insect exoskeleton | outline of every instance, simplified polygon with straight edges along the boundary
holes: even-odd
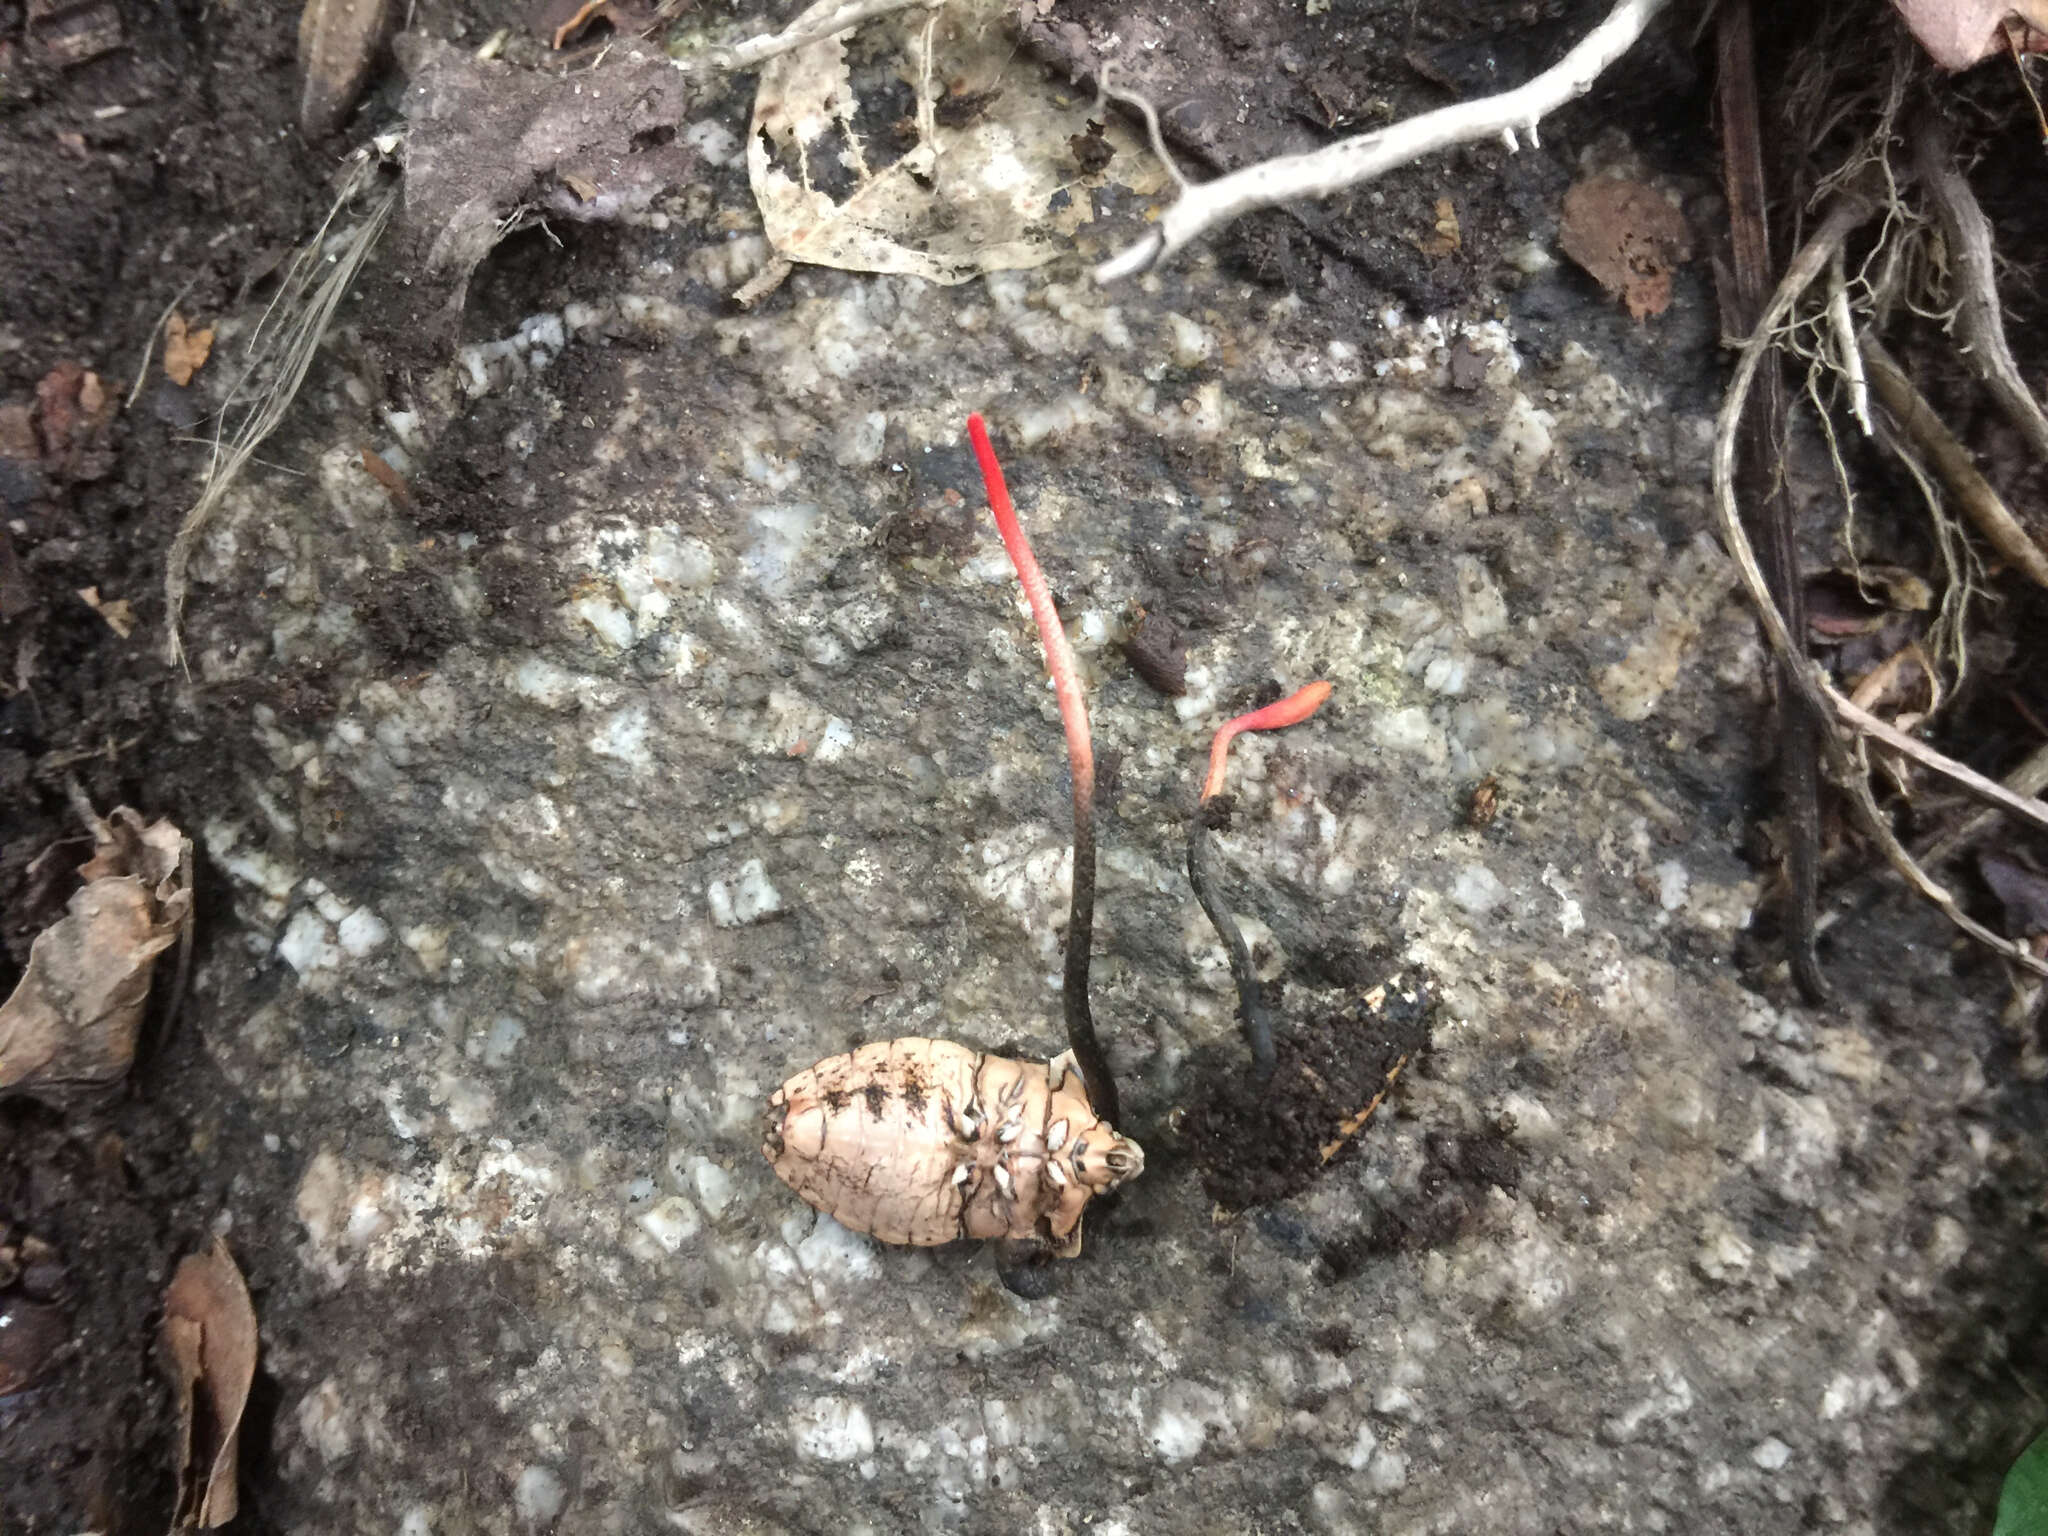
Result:
[[[1079,1073],[1064,1054],[1048,1065],[996,1057],[944,1040],[910,1037],[871,1044],[822,1061],[786,1081],[769,1100],[763,1151],[777,1173],[804,1201],[849,1228],[896,1244],[935,1245],[966,1238],[1041,1239],[1063,1258],[1080,1252],[1082,1214],[1089,1199],[1139,1175],[1144,1165],[1143,1149],[1095,1116]]]

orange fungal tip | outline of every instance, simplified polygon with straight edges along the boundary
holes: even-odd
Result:
[[[1332,685],[1326,680],[1316,680],[1279,701],[1231,719],[1219,727],[1212,741],[1209,763],[1200,798],[1205,802],[1223,791],[1229,744],[1241,732],[1280,729],[1299,723],[1313,715],[1332,693]]]
[[[1305,686],[1286,698],[1236,718],[1224,727],[1234,734],[1241,731],[1279,729],[1298,723],[1310,717],[1330,696],[1333,687],[1327,680],[1318,680]]]

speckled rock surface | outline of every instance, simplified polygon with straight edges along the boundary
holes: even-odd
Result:
[[[1671,313],[1639,331],[1545,254],[1555,226],[1516,229],[1519,252],[1453,313],[1328,308],[1245,283],[1207,255],[1108,294],[1074,261],[957,287],[804,270],[755,314],[723,299],[764,257],[738,168],[647,221],[504,251],[478,280],[465,355],[395,395],[368,345],[336,348],[301,409],[303,480],[252,478],[205,545],[190,616],[194,729],[230,731],[238,768],[197,833],[225,909],[194,983],[206,1045],[266,1150],[226,1203],[263,1310],[282,1525],[339,1532],[1963,1530],[1973,1512],[1928,1465],[1991,1434],[1939,1378],[1974,1350],[2018,1219],[1982,1193],[2022,1148],[1996,1091],[1996,980],[1958,977],[1947,933],[1897,905],[1835,931],[1838,1006],[1805,1012],[1743,941],[1763,879],[1742,857],[1766,719],[1754,633],[1706,526],[1706,446],[1717,387],[1711,295],[1693,268]],[[1038,1301],[1011,1295],[986,1251],[886,1249],[806,1210],[756,1150],[758,1107],[790,1072],[861,1042],[922,1033],[1042,1057],[1059,1049],[1057,974],[1069,868],[1059,722],[962,436],[968,410],[987,412],[1090,682],[1098,752],[1118,764],[1102,803],[1096,1012],[1149,1166]],[[1309,725],[1240,744],[1222,868],[1294,1019],[1398,974],[1428,985],[1432,1044],[1358,1145],[1287,1200],[1245,1213],[1215,1210],[1176,1135],[1176,1109],[1240,1059],[1226,965],[1181,873],[1182,836],[1208,734],[1224,716],[1319,676],[1337,692]],[[1186,630],[1187,694],[1156,694],[1120,654],[1143,609]],[[1456,176],[1559,186],[1569,147],[1462,161]],[[403,505],[360,469],[365,442],[415,479]]]

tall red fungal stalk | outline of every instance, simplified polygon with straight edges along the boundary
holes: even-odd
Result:
[[[1071,762],[1077,820],[1086,814],[1085,807],[1092,805],[1094,770],[1091,734],[1084,691],[1080,683],[1076,663],[1046,581],[1010,499],[1006,481],[980,413],[968,416],[968,433],[982,473],[998,531],[1031,609],[1056,693]]]
[[[1074,860],[1063,984],[1063,1008],[1069,1041],[1096,1113],[1113,1125],[1121,1122],[1116,1090],[1095,1033],[1088,995],[1096,862],[1092,823],[1094,760],[1086,702],[1076,663],[1046,581],[1011,502],[1004,475],[980,413],[970,413],[966,424],[1000,536],[1032,612],[1055,690],[1070,757],[1074,832]]]

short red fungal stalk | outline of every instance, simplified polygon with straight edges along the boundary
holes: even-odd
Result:
[[[1228,802],[1218,800],[1224,788],[1230,742],[1244,731],[1280,729],[1310,717],[1331,694],[1331,684],[1318,679],[1281,701],[1230,719],[1215,732],[1199,803],[1189,824],[1187,864],[1190,881],[1198,900],[1224,943],[1239,996],[1241,1025],[1252,1054],[1256,1080],[1263,1083],[1271,1078],[1277,1060],[1271,1023],[1264,1007],[1256,968],[1249,948],[1233,916],[1218,891],[1209,864],[1209,831],[1228,826]]]
[[[1332,693],[1332,684],[1320,679],[1305,686],[1286,698],[1229,720],[1217,730],[1212,741],[1207,772],[1199,798],[1206,801],[1221,793],[1224,787],[1230,741],[1243,732],[1273,730],[1297,724],[1313,715]]]
[[[1121,1123],[1117,1094],[1094,1030],[1088,995],[1096,862],[1092,817],[1095,773],[1087,706],[1076,663],[1045,579],[1018,518],[982,416],[977,412],[967,417],[968,434],[983,477],[997,528],[1034,618],[1054,687],[1070,755],[1074,832],[1074,861],[1063,985],[1063,1004],[1068,1037],[1095,1112],[1110,1123]]]

